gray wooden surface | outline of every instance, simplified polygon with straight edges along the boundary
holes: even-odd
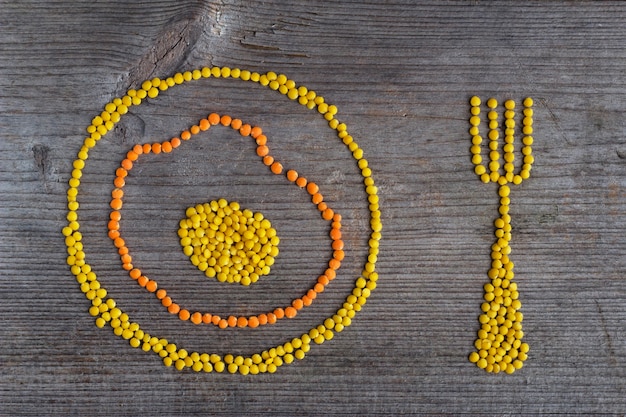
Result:
[[[626,409],[626,236],[626,149],[624,113],[626,106],[626,2],[351,1],[323,2],[172,1],[0,1],[0,9],[0,415],[268,415],[548,415],[552,414],[623,415]],[[65,248],[60,231],[66,215],[65,194],[72,164],[90,120],[108,101],[148,78],[207,65],[227,66],[284,73],[335,103],[343,120],[364,150],[379,186],[384,229],[378,265],[380,284],[353,325],[324,346],[314,346],[307,358],[269,375],[198,374],[164,367],[157,356],[132,349],[108,330],[96,328],[87,312],[89,306],[65,264]],[[321,118],[268,89],[237,81],[208,79],[173,89],[137,108],[92,151],[83,182],[81,214],[87,255],[112,295],[146,327],[192,349],[253,353],[299,334],[336,309],[353,284],[366,255],[367,206],[355,163]],[[106,232],[107,205],[115,166],[132,143],[166,139],[212,111],[226,112],[265,128],[276,155],[319,183],[331,203],[344,214],[348,259],[321,301],[290,322],[263,329],[223,331],[184,323],[169,315],[125,275]],[[139,263],[191,305],[227,312],[259,311],[286,302],[314,280],[328,252],[325,226],[304,194],[259,163],[251,143],[226,130],[215,129],[170,156],[145,160],[127,190],[124,231]],[[498,202],[495,186],[481,184],[471,170],[468,133],[468,98],[473,95],[521,100],[526,95],[535,98],[535,163],[530,180],[512,188],[513,259],[523,305],[525,338],[532,348],[524,368],[513,375],[489,375],[467,362],[476,333]],[[248,291],[207,281],[185,258],[175,237],[176,225],[188,205],[222,197],[267,214],[283,239],[273,275]]]

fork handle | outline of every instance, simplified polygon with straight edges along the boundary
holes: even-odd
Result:
[[[510,190],[508,186],[504,184],[498,190],[501,199],[499,211],[500,215],[494,222],[495,230],[495,241],[491,248],[492,263],[488,275],[491,281],[484,285],[484,301],[481,306],[482,314],[478,317],[481,325],[475,344],[476,351],[470,355],[470,360],[488,372],[501,372],[512,373],[523,366],[523,362],[527,357],[528,345],[521,341],[524,335],[522,328],[523,315],[520,311],[521,305],[517,288],[517,283],[513,282],[514,274],[513,270],[514,265],[509,257],[511,250],[509,243],[511,239],[511,219],[508,213],[510,200],[509,196]]]

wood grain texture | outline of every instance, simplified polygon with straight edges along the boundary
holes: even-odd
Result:
[[[624,415],[626,408],[626,205],[625,74],[626,2],[341,1],[337,2],[277,1],[0,1],[0,6],[0,193],[0,339],[0,415],[235,415]],[[147,79],[209,64],[281,72],[316,91],[338,106],[339,114],[365,152],[379,187],[384,228],[379,261],[380,284],[353,325],[323,346],[314,346],[307,358],[272,375],[250,376],[180,372],[162,366],[158,357],[131,348],[108,330],[97,329],[86,312],[88,305],[65,264],[65,248],[60,231],[65,222],[66,181],[90,120],[108,101]],[[81,221],[88,258],[110,292],[142,326],[194,349],[250,353],[282,342],[302,332],[336,309],[359,273],[367,253],[367,208],[358,169],[350,155],[318,115],[267,89],[233,80],[209,79],[178,87],[135,109],[91,152],[82,187]],[[328,201],[344,214],[348,259],[322,300],[290,322],[263,329],[225,331],[194,327],[171,316],[124,274],[105,230],[113,170],[132,143],[166,139],[212,111],[226,112],[263,127],[277,156],[320,184]],[[325,225],[303,193],[259,164],[251,143],[224,129],[216,129],[168,156],[146,158],[128,184],[123,227],[138,263],[191,305],[244,314],[284,303],[312,283],[329,254]],[[468,133],[469,97],[535,98],[535,162],[531,178],[512,190],[513,258],[523,306],[525,338],[532,348],[524,369],[512,375],[487,375],[466,361],[474,340],[498,202],[495,187],[481,184],[471,170]],[[248,291],[209,282],[186,259],[174,235],[186,206],[222,196],[267,214],[281,235],[281,252],[272,276]]]

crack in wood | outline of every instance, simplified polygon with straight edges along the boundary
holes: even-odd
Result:
[[[37,144],[32,147],[33,156],[35,164],[40,174],[40,177],[43,184],[44,189],[47,194],[48,191],[48,185],[47,187],[48,178],[47,173],[49,169],[49,154],[50,148],[45,145]]]
[[[611,336],[608,330],[608,328],[603,310],[598,300],[594,300],[596,305],[597,310],[600,318],[602,330],[606,341],[606,345],[607,351],[609,358],[608,358],[611,365],[616,366],[617,362],[615,352],[613,345]]]
[[[34,145],[32,149],[33,155],[35,162],[36,166],[40,172],[43,177],[45,178],[46,171],[46,167],[48,163],[49,146],[44,145]]]
[[[158,34],[146,53],[142,56],[125,77],[121,77],[118,83],[119,88],[126,89],[129,85],[136,89],[142,81],[155,77],[162,77],[177,72],[182,68],[202,37],[207,35],[206,28],[209,24],[209,16],[213,15],[214,24],[218,26],[221,13],[219,8],[214,10],[202,5],[182,18],[178,17],[169,24]]]

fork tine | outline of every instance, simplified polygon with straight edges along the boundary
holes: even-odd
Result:
[[[488,113],[489,125],[489,131],[488,135],[489,139],[489,147],[490,151],[489,155],[490,159],[489,167],[490,171],[490,180],[493,182],[498,182],[500,178],[500,154],[498,150],[500,137],[499,130],[498,114],[496,110],[498,103],[495,98],[490,98],[487,102],[487,106],[491,109]]]
[[[524,117],[522,122],[523,124],[522,130],[523,136],[522,142],[524,146],[521,149],[523,157],[523,163],[518,174],[514,175],[512,182],[515,184],[520,184],[525,179],[529,178],[531,169],[534,162],[534,157],[532,156],[533,132],[533,102],[532,98],[528,97],[523,101],[524,108],[523,113]]]

